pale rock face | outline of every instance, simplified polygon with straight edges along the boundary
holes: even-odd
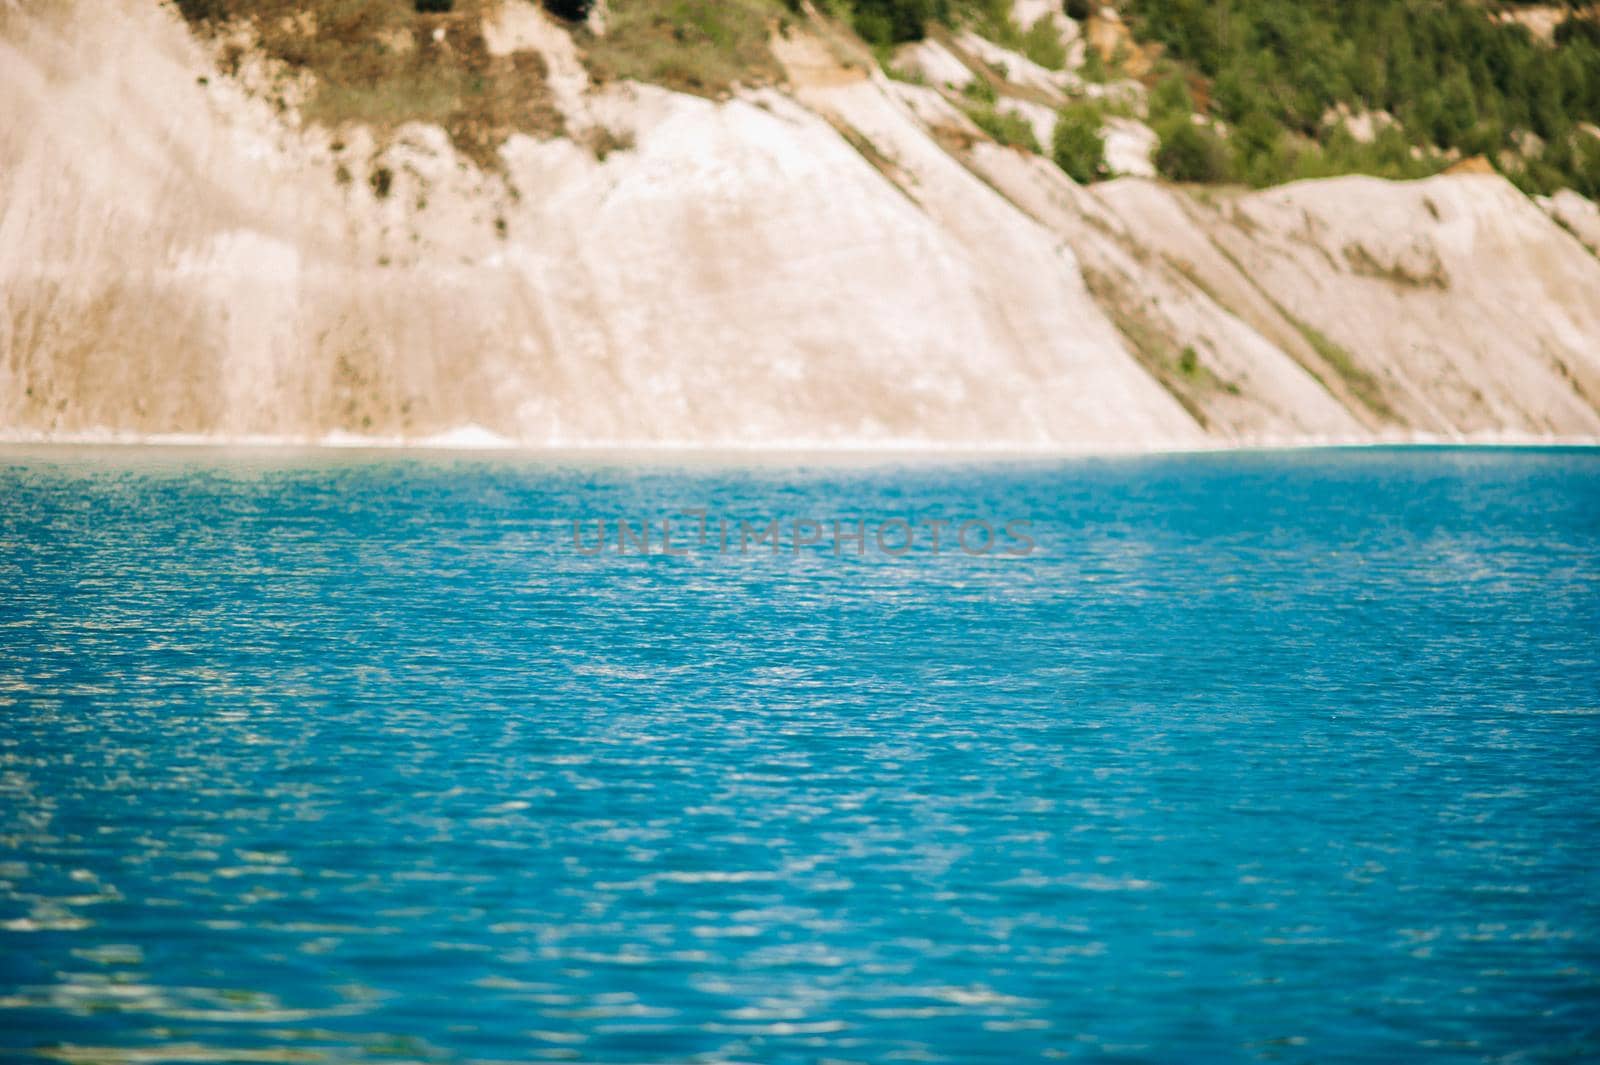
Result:
[[[945,87],[959,91],[969,85],[976,78],[972,71],[947,49],[936,41],[924,40],[901,46],[894,54],[893,63],[896,69],[914,74],[931,86]]]
[[[974,264],[971,296],[998,330],[983,359],[991,380],[1014,379],[1024,392],[1011,415],[1021,427],[1036,423],[1047,433],[1073,423],[1080,437],[1113,447],[1142,432],[1153,432],[1170,445],[1201,439],[1198,428],[1178,403],[1138,365],[1084,286],[1075,257],[1045,227],[999,196],[931,139],[917,113],[869,84],[800,90],[799,101],[847,125],[897,164],[902,188],[926,218],[957,242]],[[948,315],[930,326],[939,333],[950,326]]]
[[[1600,255],[1600,207],[1580,194],[1570,189],[1562,189],[1550,197],[1541,197],[1537,201],[1550,217],[1567,230],[1594,254]]]
[[[1029,101],[1013,99],[1005,99],[996,106],[1001,110],[1009,111],[1024,118],[1029,124],[1041,149],[1048,153],[1054,133],[1058,112],[1053,108]]]
[[[1226,380],[1251,382],[1238,397],[1219,394],[1209,398],[1232,409],[1250,403],[1257,407],[1238,428],[1244,434],[1303,433],[1316,438],[1353,438],[1372,431],[1386,431],[1383,424],[1275,302],[1229,256],[1204,227],[1209,210],[1180,191],[1150,181],[1120,180],[1094,186],[1083,208],[1097,233],[1113,233],[1136,264],[1123,288],[1135,295],[1157,286],[1171,289],[1197,308],[1202,320],[1196,323],[1199,339],[1174,335],[1224,364],[1218,373]]]
[[[1343,125],[1357,143],[1372,144],[1383,129],[1397,124],[1396,119],[1386,111],[1353,111],[1343,103],[1325,112],[1321,119],[1323,126]]]
[[[1593,260],[1501,179],[1467,175],[1406,184],[1360,179],[1304,183],[1211,205],[1150,182],[1118,181],[1081,191],[1043,163],[978,145],[971,155],[989,182],[1067,239],[1094,280],[1096,293],[1145,350],[1145,360],[1200,416],[1213,435],[1250,439],[1336,439],[1372,435],[1378,438],[1587,439],[1594,435],[1600,279]],[[1222,388],[1200,388],[1174,372],[1173,356],[1187,345]]]
[[[1553,226],[1537,207],[1498,176],[1459,174],[1403,184],[1359,177],[1300,183],[1251,194],[1206,220],[1210,235],[1277,304],[1337,345],[1375,381],[1388,405],[1404,423],[1426,432],[1588,436],[1600,430],[1592,397],[1600,395],[1600,261]]]
[[[774,43],[793,84],[718,103],[629,83],[593,90],[566,33],[530,5],[508,5],[489,26],[491,48],[540,51],[570,129],[625,130],[633,144],[603,158],[572,140],[514,137],[502,150],[504,174],[486,175],[456,155],[440,129],[411,125],[380,146],[367,132],[303,130],[222,76],[170,10],[138,0],[77,0],[0,23],[0,436],[47,439],[172,437],[489,446],[911,447],[1100,450],[1389,438],[1408,435],[1599,436],[1600,260],[1500,178],[1463,176],[1406,184],[1351,178],[1211,197],[1132,179],[1082,190],[1046,160],[991,145],[942,92],[841,68],[802,30]],[[1568,198],[1555,199],[1561,217],[1593,218]],[[392,174],[384,197],[366,179],[378,166]]]
[[[1045,162],[979,145],[973,159],[984,176],[1073,247],[1103,303],[1149,350],[1141,351],[1141,360],[1182,393],[1186,405],[1201,418],[1213,439],[1230,442],[1338,441],[1363,437],[1364,425],[1270,336],[1211,297],[1205,267],[1176,255],[1153,254],[1134,222],[1197,237],[1199,246],[1210,247],[1189,219],[1182,195],[1152,183],[1128,179],[1083,189]],[[1185,376],[1179,360],[1185,347],[1192,350],[1200,370]]]
[[[520,51],[535,51],[544,58],[548,74],[547,82],[561,111],[570,117],[582,112],[589,79],[571,36],[536,4],[503,4],[483,24],[484,43],[491,56],[508,56]],[[603,5],[596,4],[590,13],[603,18]]]
[[[1546,44],[1554,44],[1556,31],[1568,14],[1567,7],[1555,4],[1546,4],[1513,8],[1505,11],[1495,12],[1492,17],[1504,22],[1519,24],[1527,28],[1531,35]]]
[[[1017,26],[1025,29],[1034,25],[1041,19],[1049,19],[1061,28],[1064,35],[1076,36],[1079,32],[1076,22],[1066,16],[1062,4],[1056,0],[1013,0],[1012,17]]]
[[[1076,84],[1077,78],[1062,71],[1053,71],[1034,62],[1021,54],[1002,47],[971,31],[964,31],[955,38],[961,49],[998,72],[1002,72],[1004,80],[1040,95],[1056,105],[1065,102],[1064,90]]]
[[[1157,174],[1152,160],[1159,145],[1159,137],[1149,126],[1132,119],[1114,117],[1108,120],[1102,132],[1105,144],[1105,160],[1112,174],[1120,176],[1153,177]]]
[[[1070,253],[945,154],[877,82],[819,89],[913,176],[910,191],[891,183],[818,112],[774,92],[720,104],[642,86],[585,96],[585,109],[630,120],[636,145],[600,161],[572,142],[514,138],[504,151],[508,185],[461,164],[436,129],[410,128],[372,161],[393,170],[392,191],[381,201],[359,179],[341,187],[324,136],[291,130],[222,82],[197,86],[204,56],[171,14],[126,0],[95,0],[93,14],[5,42],[0,74],[9,101],[2,183],[7,376],[0,384],[0,425],[44,434],[196,432],[228,437],[431,439],[466,425],[534,445],[1130,447],[1197,442],[1195,423],[1132,359],[1084,289]]]
[[[1147,92],[1140,82],[1129,79],[1122,79],[1108,82],[1086,82],[1078,87],[1077,92],[1088,99],[1100,101],[1112,105],[1129,108],[1137,114],[1144,115],[1147,109]]]
[[[1087,42],[1079,24],[1065,14],[1062,4],[1054,0],[1013,0],[1012,19],[1018,27],[1025,30],[1034,26],[1041,20],[1048,20],[1055,30],[1066,52],[1066,62],[1068,70],[1075,70],[1082,66],[1085,57]]]

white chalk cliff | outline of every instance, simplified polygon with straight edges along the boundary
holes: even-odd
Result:
[[[413,125],[388,144],[301,126],[216,71],[213,54],[172,11],[149,0],[0,1],[0,436],[30,439],[508,440],[530,446],[919,447],[1103,450],[1379,439],[1600,439],[1600,258],[1573,231],[1592,224],[1593,205],[1566,194],[1549,214],[1495,175],[1466,174],[1404,184],[1349,177],[1253,192],[1185,190],[1134,177],[1082,188],[1045,160],[990,143],[940,91],[849,67],[805,27],[773,42],[788,83],[715,102],[633,82],[591,87],[568,35],[527,3],[508,8],[485,36],[493,48],[540,50],[568,128],[622,131],[630,144],[603,157],[572,139],[512,136],[493,175],[459,158],[440,129]],[[348,158],[379,162],[395,176],[386,196],[336,173]]]

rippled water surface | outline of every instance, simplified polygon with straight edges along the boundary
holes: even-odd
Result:
[[[1600,1039],[1600,453],[1576,451],[1339,452],[968,466],[613,466],[498,459],[0,451],[0,1053],[81,1061],[806,1061],[1595,1060]],[[571,522],[628,515],[658,520],[691,508],[728,518],[1028,521],[1033,554],[975,556],[921,539],[905,557],[814,547],[717,551],[715,535],[681,556],[579,552]]]

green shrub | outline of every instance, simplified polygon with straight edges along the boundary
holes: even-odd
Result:
[[[888,17],[875,11],[861,11],[853,15],[852,24],[857,34],[876,50],[890,49],[896,42],[893,21]]]
[[[1107,81],[1110,73],[1107,69],[1104,61],[1096,48],[1090,47],[1086,49],[1084,62],[1079,71],[1080,76],[1087,81],[1095,83],[1103,83]]]
[[[380,199],[385,199],[389,196],[392,189],[394,176],[393,171],[387,167],[380,166],[372,170],[369,176],[369,184],[376,196]]]
[[[184,19],[192,23],[221,22],[231,17],[232,13],[227,0],[177,0],[178,10]]]
[[[924,38],[927,23],[938,14],[934,0],[853,0],[853,23],[858,33],[870,44],[887,45],[918,40]]]
[[[980,76],[976,76],[961,90],[964,96],[978,103],[992,107],[998,100],[998,95],[993,85],[986,79]]]
[[[544,6],[552,15],[570,22],[581,22],[587,18],[593,5],[593,0],[544,0]]]
[[[969,110],[969,115],[975,124],[997,142],[1005,146],[1021,148],[1035,154],[1040,154],[1041,150],[1036,134],[1030,122],[1021,114],[1011,111],[1002,111],[995,107],[979,107]]]
[[[1570,171],[1575,178],[1573,184],[1576,191],[1592,200],[1600,200],[1600,139],[1589,133],[1575,134],[1577,143],[1574,149],[1574,161]]]
[[[1053,19],[1045,17],[1036,21],[1021,37],[1020,49],[1025,56],[1041,66],[1051,70],[1062,70],[1066,67],[1067,53]]]
[[[1185,120],[1172,124],[1162,136],[1155,160],[1155,165],[1161,174],[1173,181],[1197,183],[1213,183],[1227,180],[1230,175],[1227,147],[1212,130]]]
[[[1557,27],[1554,36],[1557,45],[1563,45],[1579,41],[1583,41],[1600,50],[1600,19],[1585,17],[1575,11],[1570,13]]]
[[[1105,176],[1104,141],[1101,133],[1102,115],[1098,107],[1091,105],[1077,105],[1065,108],[1059,113],[1053,136],[1052,157],[1055,163],[1079,184],[1088,184]]]

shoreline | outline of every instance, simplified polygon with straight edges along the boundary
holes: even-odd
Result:
[[[942,444],[924,441],[846,442],[783,441],[755,444],[674,442],[649,444],[628,443],[536,444],[496,436],[475,428],[412,439],[331,434],[318,438],[245,435],[76,433],[58,434],[0,432],[0,454],[16,450],[146,452],[228,452],[267,456],[301,454],[323,455],[442,456],[600,461],[642,465],[698,465],[879,464],[1022,463],[1074,459],[1115,459],[1194,455],[1377,450],[1600,450],[1600,437],[1564,437],[1509,433],[1451,434],[1408,433],[1376,438],[1298,438],[1192,444],[1104,445]]]

